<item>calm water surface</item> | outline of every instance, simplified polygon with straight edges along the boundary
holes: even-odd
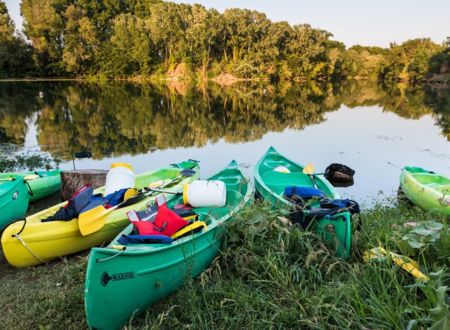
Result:
[[[2,144],[16,147],[17,152],[40,151],[60,161],[61,169],[73,169],[72,153],[88,149],[94,154],[92,159],[75,160],[75,167],[107,169],[111,163],[118,161],[130,162],[138,173],[189,158],[200,160],[203,178],[211,175],[233,159],[237,159],[251,176],[254,165],[269,146],[273,146],[287,156],[302,163],[313,162],[318,171],[323,171],[329,163],[337,162],[346,164],[356,170],[355,186],[340,189],[343,196],[368,203],[396,194],[400,170],[394,166],[414,165],[421,166],[450,176],[450,90],[386,91],[371,83],[348,83],[339,87],[310,85],[240,85],[224,88],[217,85],[191,86],[178,83],[167,86],[137,85],[122,83],[95,84],[72,82],[46,82],[20,83],[2,82],[0,86],[0,139]]]

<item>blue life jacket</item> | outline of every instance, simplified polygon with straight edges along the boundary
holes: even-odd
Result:
[[[287,186],[289,187],[285,187],[284,193],[287,198],[291,198],[295,195],[300,197],[305,200],[315,198],[323,198],[324,196],[323,192],[321,190],[307,186]]]
[[[163,235],[122,235],[117,242],[123,245],[132,244],[171,244],[173,241],[173,239],[167,236]]]

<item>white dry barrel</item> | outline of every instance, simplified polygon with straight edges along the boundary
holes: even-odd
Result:
[[[134,188],[135,184],[135,174],[131,165],[127,163],[113,163],[106,177],[105,190],[104,194],[107,195],[114,192],[124,188]]]
[[[194,207],[221,207],[225,206],[226,202],[226,187],[224,182],[217,180],[198,180],[184,186],[183,195],[183,201],[185,204],[189,204]]]

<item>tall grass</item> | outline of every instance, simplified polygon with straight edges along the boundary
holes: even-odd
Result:
[[[228,229],[223,252],[199,278],[187,281],[183,288],[150,308],[145,314],[136,317],[127,325],[127,329],[152,328],[249,328],[258,329],[262,328],[359,329],[421,329],[433,326],[440,327],[439,320],[449,321],[448,292],[443,294],[447,304],[440,298],[438,289],[449,285],[450,237],[448,219],[425,213],[415,208],[377,206],[354,220],[355,230],[359,222],[362,228],[354,234],[352,254],[348,261],[333,257],[333,251],[312,233],[302,231],[284,223],[282,215],[263,204],[258,204],[243,211]],[[1,328],[80,328],[86,326],[83,305],[83,287],[86,253],[48,265],[21,270],[11,269],[4,260],[0,261],[0,300]],[[362,259],[363,251],[381,245],[390,250],[398,252],[397,243],[411,228],[404,226],[404,222],[434,220],[444,224],[439,240],[418,251],[415,257],[428,275],[435,273],[427,284],[418,282],[409,274],[387,261],[364,263]]]

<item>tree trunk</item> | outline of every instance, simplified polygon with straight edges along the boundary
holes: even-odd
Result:
[[[107,170],[94,170],[89,169],[85,170],[81,170],[65,171],[61,173],[61,197],[63,201],[68,200],[78,189],[87,184],[92,184],[94,189],[105,185]]]

